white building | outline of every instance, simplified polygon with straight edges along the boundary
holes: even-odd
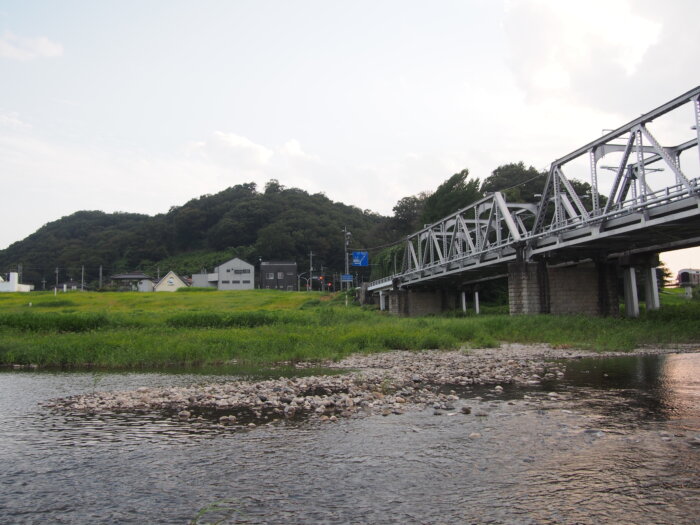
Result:
[[[175,292],[180,288],[184,288],[188,286],[178,275],[171,271],[170,271],[155,285],[154,290],[156,292]]]
[[[234,258],[216,267],[212,273],[192,274],[192,286],[197,287],[214,287],[220,290],[249,290],[254,288],[255,280],[255,271],[254,266],[238,258]]]
[[[19,284],[18,272],[9,272],[9,280],[7,281],[0,275],[0,292],[30,292],[34,288],[30,285]]]

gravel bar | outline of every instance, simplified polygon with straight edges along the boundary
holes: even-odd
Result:
[[[394,351],[367,355],[356,354],[336,363],[323,363],[330,367],[348,371],[337,375],[313,376],[257,381],[235,381],[217,384],[161,388],[142,387],[131,391],[90,393],[46,401],[42,406],[63,412],[95,414],[167,412],[183,422],[214,418],[218,425],[235,427],[256,425],[276,420],[302,417],[332,422],[339,418],[378,413],[385,415],[400,414],[409,409],[431,406],[436,410],[455,410],[456,391],[449,388],[491,385],[495,394],[502,392],[502,385],[538,386],[543,381],[556,381],[564,376],[566,359],[620,355],[636,355],[700,351],[699,345],[684,345],[673,348],[641,348],[633,352],[617,353],[600,353],[541,345],[504,344],[500,348],[453,351]],[[319,362],[299,366],[319,366]]]

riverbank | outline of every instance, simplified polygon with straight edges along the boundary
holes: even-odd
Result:
[[[0,367],[22,366],[66,370],[134,371],[160,369],[190,369],[234,363],[270,367],[282,362],[339,361],[351,355],[398,350],[414,350],[498,347],[500,343],[549,344],[555,347],[573,347],[601,351],[630,350],[644,344],[663,346],[700,341],[697,320],[700,315],[700,302],[665,296],[662,310],[643,312],[638,319],[546,315],[512,316],[484,308],[484,314],[466,316],[460,311],[447,312],[441,316],[404,318],[350,304],[345,307],[345,295],[253,290],[246,292],[199,292],[167,294],[105,293],[66,294],[59,297],[38,293],[27,298],[12,293],[0,297]]]
[[[648,347],[625,353],[602,353],[543,345],[504,344],[499,348],[474,349],[467,351],[397,351],[363,355],[357,354],[327,365],[344,372],[335,375],[299,377],[260,381],[240,381],[187,387],[159,388],[142,387],[128,392],[97,392],[48,401],[43,406],[63,412],[95,414],[121,412],[134,413],[164,412],[183,422],[199,424],[213,419],[220,425],[235,428],[270,423],[280,419],[307,418],[331,422],[343,417],[351,417],[366,414],[400,415],[406,410],[432,406],[437,414],[455,412],[480,416],[486,414],[461,402],[457,390],[462,394],[473,388],[488,386],[490,396],[500,396],[507,385],[536,386],[561,379],[564,375],[567,359],[594,357],[690,352],[700,352],[700,345],[682,345],[664,348]],[[542,392],[543,400],[556,400],[557,394]]]

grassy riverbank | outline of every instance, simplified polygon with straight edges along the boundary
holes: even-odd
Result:
[[[0,365],[29,364],[51,367],[79,367],[132,368],[209,365],[233,361],[264,364],[288,361],[338,359],[355,352],[372,352],[399,349],[411,350],[495,346],[500,342],[544,343],[601,350],[626,350],[645,344],[700,343],[700,302],[664,294],[664,308],[633,320],[574,316],[530,316],[512,317],[502,314],[463,317],[449,316],[404,319],[350,305],[346,307],[343,296],[261,290],[246,292],[195,292],[167,294],[111,293],[70,293],[57,296],[48,293],[0,294]]]

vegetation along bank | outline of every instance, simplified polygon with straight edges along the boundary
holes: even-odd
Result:
[[[55,296],[51,293],[7,294],[0,296],[0,366],[123,369],[144,369],[217,365],[228,363],[270,365],[286,362],[338,361],[354,353],[368,354],[390,350],[412,350],[498,347],[502,343],[546,343],[554,347],[623,351],[646,345],[671,345],[700,342],[700,302],[663,294],[665,303],[660,311],[644,313],[639,319],[542,316],[508,316],[501,307],[484,308],[484,315],[463,317],[460,312],[437,317],[399,318],[354,305],[345,306],[345,297],[341,295],[254,290],[247,292],[198,292],[167,294],[109,293],[72,293]]]

